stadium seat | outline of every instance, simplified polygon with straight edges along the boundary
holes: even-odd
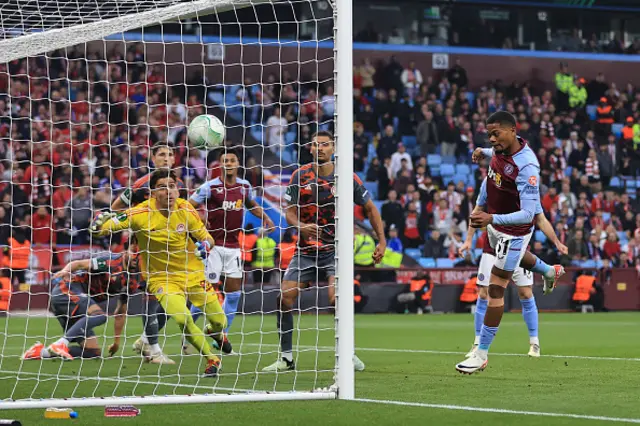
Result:
[[[627,180],[626,183],[627,188],[636,188],[637,186],[637,182],[634,180]]]
[[[436,266],[436,261],[432,258],[425,258],[423,257],[418,260],[419,265],[424,268],[435,268]]]
[[[465,91],[465,96],[470,105],[473,105],[475,101],[475,95],[473,92],[467,91],[466,93]]]
[[[373,200],[374,204],[378,211],[380,211],[384,202],[385,201],[379,200]]]
[[[622,185],[621,180],[616,176],[617,177],[612,177],[610,184],[611,187],[620,188]]]
[[[540,230],[536,230],[535,233],[535,241],[538,241],[544,244],[546,242],[547,238],[544,233]]]
[[[364,182],[366,177],[366,176],[365,172],[356,172],[356,174],[360,180]]]
[[[453,268],[454,266],[454,261],[448,258],[439,258],[437,259],[436,260],[436,267],[439,268]]]
[[[482,256],[483,250],[482,248],[475,248],[473,252],[473,258],[476,259]]]
[[[442,156],[442,163],[444,164],[448,164],[453,165],[457,163],[457,160],[455,156]]]
[[[430,171],[432,176],[435,177],[439,177],[441,173],[440,172],[440,166],[433,166],[435,167],[430,167]]]
[[[378,183],[376,182],[364,182],[364,186],[371,195],[372,199],[377,199],[378,197]]]
[[[586,111],[590,119],[590,120],[595,121],[597,117],[597,105],[587,105],[586,107]]]
[[[471,168],[466,164],[457,164],[456,167],[456,174],[461,175],[467,175],[471,174]]]
[[[614,123],[611,128],[611,132],[617,137],[615,138],[620,138],[622,134],[623,124],[618,123]]]
[[[603,212],[603,219],[607,224],[610,221],[611,217],[611,213],[605,212]]]
[[[570,177],[572,173],[573,168],[571,166],[567,166],[565,170],[565,176]]]
[[[468,175],[460,174],[455,174],[452,179],[454,183],[455,184],[457,185],[460,181],[464,182],[466,186]]]
[[[402,141],[403,145],[407,148],[408,152],[417,146],[417,140],[416,136],[403,136]]]
[[[417,249],[413,248],[415,249],[406,249],[405,251],[405,255],[409,256],[414,259],[418,260],[421,258],[422,254],[420,250],[421,249]]]
[[[595,260],[591,259],[588,260],[584,261],[583,260],[580,264],[581,267],[586,268],[596,268],[597,265]]]
[[[617,234],[621,245],[628,242],[628,239],[626,233],[623,231],[618,231]]]
[[[442,164],[440,167],[440,174],[444,177],[452,177],[455,173],[455,169],[453,165],[451,164]]]
[[[439,166],[442,162],[442,158],[440,155],[436,154],[431,154],[427,155],[427,163],[429,167],[435,166]]]

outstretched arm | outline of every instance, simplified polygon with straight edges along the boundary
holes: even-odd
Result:
[[[53,279],[57,278],[61,278],[79,270],[89,270],[91,266],[91,262],[90,259],[85,259],[81,260],[77,260],[69,262],[65,267],[56,273],[52,277]]]
[[[125,323],[127,310],[128,306],[126,301],[119,297],[114,313],[114,343],[109,346],[109,356],[113,356],[118,351],[121,338],[122,331],[124,327]]]
[[[536,216],[536,225],[544,234],[555,246],[561,254],[568,254],[568,249],[565,245],[561,243],[553,227],[544,214],[545,213],[538,213]]]
[[[364,211],[371,224],[378,239],[378,243],[373,255],[374,262],[377,264],[382,260],[386,247],[386,239],[384,233],[384,226],[380,214],[373,201],[370,198],[364,205]]]
[[[245,201],[245,205],[249,212],[254,216],[261,219],[263,224],[263,227],[267,229],[272,229],[276,226],[274,224],[265,212],[263,208],[256,203],[254,199],[249,199]]]

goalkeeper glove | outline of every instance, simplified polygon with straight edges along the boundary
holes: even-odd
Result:
[[[203,241],[201,242],[196,242],[195,245],[196,246],[195,253],[196,257],[204,261],[207,259],[208,255],[211,250],[212,246],[211,245],[208,241]]]
[[[102,227],[107,221],[116,216],[116,214],[111,212],[102,212],[97,215],[93,221],[90,226],[90,232],[94,234],[99,233]]]

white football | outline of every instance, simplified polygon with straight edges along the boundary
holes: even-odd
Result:
[[[220,146],[224,143],[226,131],[224,125],[216,116],[206,114],[195,117],[189,125],[187,136],[193,147],[200,149],[209,150]]]

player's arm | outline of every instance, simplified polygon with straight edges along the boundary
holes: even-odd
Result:
[[[125,210],[130,207],[130,194],[131,190],[128,188],[114,200],[110,208],[112,210],[110,211],[119,212]],[[124,198],[128,200],[127,202],[123,201],[123,196],[124,196]],[[129,193],[129,196],[124,194]]]
[[[135,229],[135,224],[132,218],[133,214],[138,213],[134,208],[117,214],[110,212],[103,212],[97,215],[90,225],[90,232],[95,236],[105,236],[111,233],[123,231],[129,229]],[[144,211],[140,211],[142,214]]]
[[[245,206],[252,215],[262,220],[263,227],[267,229],[273,229],[275,226],[262,207],[258,205],[256,201],[251,198],[247,198],[245,201]]]
[[[365,215],[369,220],[376,234],[378,241],[372,257],[376,264],[380,263],[384,255],[387,246],[383,223],[379,212],[371,198],[369,193],[358,176],[354,174],[354,200],[355,204],[363,207]]]
[[[209,253],[216,243],[214,239],[207,230],[198,213],[191,203],[185,203],[183,207],[186,211],[188,235],[194,240],[196,246],[195,255],[199,258],[203,260],[207,259]]]
[[[483,227],[490,223],[497,225],[522,225],[532,223],[536,212],[537,207],[540,202],[539,189],[539,170],[535,165],[529,164],[521,169],[516,179],[516,184],[519,194],[521,210],[512,213],[504,214],[490,214],[480,213],[475,215],[472,219],[473,225]]]
[[[568,254],[568,247],[561,243],[552,225],[545,216],[541,205],[540,204],[536,214],[536,225],[544,234],[555,246],[561,254]]]
[[[480,162],[483,158],[491,158],[493,155],[493,149],[491,148],[476,148],[472,154],[472,162],[476,163]]]
[[[109,347],[109,356],[113,356],[118,350],[121,339],[121,335],[124,328],[128,306],[128,299],[126,295],[122,295],[122,296],[118,298],[117,304],[113,314],[114,316],[114,341]]]
[[[77,260],[69,262],[65,267],[53,275],[51,279],[62,278],[68,276],[77,271],[82,270],[89,270],[91,265],[91,259],[84,259],[82,260]]]

